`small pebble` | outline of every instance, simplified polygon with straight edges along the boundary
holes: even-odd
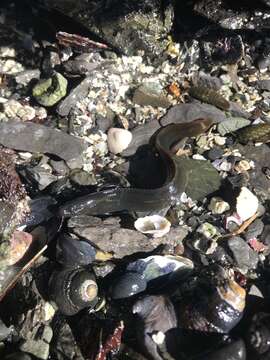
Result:
[[[235,236],[228,240],[228,246],[232,253],[236,265],[243,273],[247,273],[248,270],[255,269],[259,260],[258,254],[253,250],[250,247],[241,237]]]
[[[219,197],[214,197],[212,198],[211,199],[209,206],[208,204],[208,209],[214,214],[221,214],[230,209],[230,205],[221,198]]]
[[[246,240],[247,241],[253,238],[256,238],[261,235],[264,229],[264,224],[262,220],[260,219],[256,219],[247,229],[245,232],[244,236]]]
[[[117,154],[120,153],[127,148],[130,143],[132,139],[132,133],[129,131],[124,129],[116,128],[110,128],[107,135],[107,140],[109,151],[113,153],[113,154]]]
[[[217,159],[220,159],[222,157],[223,153],[224,153],[222,149],[218,147],[214,147],[212,148],[207,152],[207,156],[209,160],[213,161]]]

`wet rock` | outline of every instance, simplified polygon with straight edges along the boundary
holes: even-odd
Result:
[[[244,154],[247,159],[254,161],[255,167],[249,170],[249,182],[254,191],[257,196],[259,196],[262,201],[270,199],[270,181],[267,177],[263,171],[266,168],[270,168],[270,150],[268,146],[264,144],[260,146],[254,146],[250,145],[242,146],[239,144],[237,144],[237,148],[239,149],[240,153]]]
[[[217,350],[211,352],[206,355],[207,356],[200,357],[200,360],[218,360],[216,359],[223,360],[246,360],[246,347],[244,341],[240,339],[224,346]]]
[[[208,195],[219,189],[221,182],[219,174],[209,161],[201,160],[196,160],[188,158],[180,157],[177,160],[177,161],[181,167],[183,175],[187,177],[186,178],[185,193],[193,200],[199,200]]]
[[[76,161],[81,158],[81,154],[86,147],[85,143],[80,139],[57,130],[45,126],[32,123],[23,123],[15,121],[9,121],[0,124],[0,143],[6,147],[22,151],[32,152],[33,153],[47,153],[56,155],[70,163],[73,159]]]
[[[70,180],[75,183],[81,186],[85,186],[94,185],[96,184],[96,181],[94,175],[86,171],[78,169],[75,169],[70,172]]]
[[[11,333],[12,332],[12,328],[10,327],[8,328],[0,318],[0,341],[2,341],[6,339]]]
[[[89,30],[97,34],[100,38],[104,39],[110,44],[124,53],[130,54],[136,54],[138,50],[143,50],[151,57],[159,55],[165,50],[167,45],[166,36],[171,30],[173,22],[173,9],[172,2],[169,1],[164,4],[159,0],[136,1],[122,0],[120,1],[114,0],[103,6],[96,2],[92,2],[90,7],[88,1],[77,1],[61,2],[56,6],[55,2],[51,0],[44,0],[49,6],[54,7],[85,25]]]
[[[229,111],[231,115],[231,116],[236,117],[244,118],[249,119],[251,115],[251,114],[242,108],[238,103],[231,101],[230,102],[230,106]]]
[[[245,274],[248,270],[255,269],[259,260],[258,254],[250,248],[248,244],[240,237],[235,236],[228,240],[228,246],[233,256],[234,262],[235,260],[235,264],[238,268],[239,267]]]
[[[67,97],[63,100],[61,102],[57,107],[56,111],[57,111],[59,115],[63,116],[67,116],[71,110],[75,105],[78,101],[80,101],[86,97],[89,91],[92,78],[93,77],[87,77],[83,80],[82,80],[80,84],[78,85],[73,89],[71,91]]]
[[[59,73],[54,73],[51,78],[41,80],[33,87],[32,92],[33,96],[39,104],[48,107],[55,105],[58,102],[66,95],[67,87],[67,80]]]
[[[212,161],[213,161],[222,157],[223,153],[223,150],[221,148],[217,147],[214,147],[210,149],[207,153],[207,158]]]
[[[53,342],[51,346],[52,354],[53,358],[57,360],[73,359],[80,360],[84,360],[84,359],[75,339],[72,331],[68,323],[64,321],[60,322],[60,321],[56,323],[53,328],[54,330],[54,338]]]
[[[28,69],[30,70],[25,70],[16,74],[15,77],[15,81],[16,79],[17,84],[26,85],[32,80],[35,79],[39,79],[40,75],[40,70],[38,69]]]
[[[148,237],[140,233],[135,230],[120,228],[116,230],[112,227],[108,226],[106,227],[104,223],[102,227],[97,227],[79,228],[73,229],[74,233],[82,237],[87,239],[100,249],[106,252],[113,253],[115,258],[121,258],[125,256],[130,255],[136,252],[145,251],[149,251],[154,250],[155,246]]]
[[[3,360],[31,360],[31,356],[26,353],[22,352],[18,352],[11,354],[4,357]]]
[[[265,90],[270,91],[270,80],[258,80],[257,83],[258,87],[262,90]]]
[[[63,63],[63,68],[64,66],[65,71],[71,74],[81,75],[89,73],[100,67],[100,63],[91,62],[91,59],[86,59],[88,58],[82,55],[87,55],[89,54],[83,54],[73,59],[74,60],[69,60]]]
[[[261,219],[256,219],[247,229],[244,234],[244,236],[246,240],[247,241],[253,238],[257,238],[262,233],[264,228],[264,224]]]
[[[217,129],[218,131],[222,136],[228,133],[231,133],[250,124],[250,121],[244,118],[234,117],[229,119],[228,119],[218,124]]]
[[[216,122],[220,122],[226,119],[224,112],[218,109],[211,105],[198,103],[189,103],[187,104],[180,104],[175,106],[170,109],[165,116],[161,118],[160,123],[156,121],[152,121],[144,125],[141,125],[135,128],[132,132],[133,138],[127,149],[122,152],[122,156],[129,156],[134,154],[139,147],[148,143],[150,138],[161,126],[165,126],[171,123],[181,123],[190,122],[196,119],[201,118],[211,118]]]
[[[133,102],[136,104],[144,106],[145,105],[150,105],[154,107],[158,107],[167,108],[171,105],[170,104],[169,100],[162,94],[162,89],[159,84],[151,83],[147,83],[149,84],[142,85],[138,88],[135,91],[133,95]]]
[[[268,224],[266,225],[265,225],[262,233],[260,239],[264,244],[269,245],[270,245],[270,225]]]
[[[50,159],[49,163],[51,166],[55,174],[59,176],[63,176],[67,174],[69,172],[69,168],[67,166],[64,161],[58,161],[51,159]]]
[[[35,186],[39,188],[38,189],[42,191],[43,190],[49,185],[53,182],[57,180],[56,176],[52,175],[50,170],[48,167],[36,166],[34,167],[27,167],[23,170],[20,171],[20,174],[25,178],[27,178],[27,182],[30,183]]]
[[[39,359],[46,360],[47,360],[49,356],[49,352],[50,348],[48,343],[47,343],[42,340],[38,340],[28,339],[30,340],[26,340],[20,347],[20,350],[24,351],[33,355]]]

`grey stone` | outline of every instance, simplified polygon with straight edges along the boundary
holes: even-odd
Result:
[[[69,359],[76,360],[83,360],[85,359],[82,355],[80,350],[75,339],[71,329],[68,323],[62,320],[57,327],[57,331],[55,334],[53,345],[51,347],[51,351],[52,359],[63,360]],[[88,320],[89,323],[89,319]]]
[[[26,175],[28,179],[33,181],[36,183],[40,191],[44,190],[48,185],[57,180],[57,177],[51,174],[49,170],[44,168],[40,166],[35,166],[37,167],[27,167],[25,170]]]
[[[238,117],[232,117],[222,122],[217,125],[217,130],[222,136],[228,133],[230,133],[249,125],[250,123],[250,121],[244,118]]]
[[[136,89],[133,95],[133,102],[139,105],[150,105],[154,107],[158,107],[167,108],[171,105],[170,102],[162,93],[158,88],[159,83],[158,85],[152,84],[145,84]]]
[[[261,298],[265,298],[264,297],[262,293],[256,285],[252,284],[249,290],[248,295],[256,296]]]
[[[0,123],[0,143],[4,146],[12,149],[36,153],[42,153],[53,154],[67,161],[76,160],[81,157],[83,151],[85,150],[86,146],[85,142],[80,139],[57,130],[42,125],[31,123],[25,123],[11,120],[11,121]]]
[[[244,234],[244,236],[247,241],[253,238],[257,238],[262,233],[264,228],[264,224],[261,219],[257,219],[249,226]]]
[[[25,70],[16,74],[15,79],[18,84],[27,85],[31,80],[35,79],[39,79],[40,77],[40,70],[38,69],[28,69],[30,70]]]
[[[214,120],[212,121],[219,122],[224,121],[226,118],[224,112],[218,109],[211,105],[207,104],[202,104],[198,102],[193,102],[195,103],[181,104],[177,105],[171,108],[163,118],[159,122],[155,121],[152,121],[144,125],[141,125],[135,128],[132,132],[133,137],[131,142],[128,148],[121,153],[122,156],[130,156],[134,154],[139,147],[148,143],[151,137],[161,126],[165,126],[171,123],[181,123],[190,122],[196,119],[201,118],[210,118]]]
[[[45,325],[41,336],[42,340],[43,340],[47,343],[49,344],[51,342],[53,335],[53,331],[51,327],[47,325],[46,326]]]
[[[10,354],[4,357],[3,360],[31,360],[31,359],[30,355],[27,354],[23,352],[15,352],[17,353]]]
[[[49,356],[49,351],[50,349],[49,344],[48,344],[42,340],[38,340],[28,339],[30,340],[26,340],[20,347],[20,351],[21,350],[33,355],[38,358],[43,360],[47,360]]]
[[[12,332],[12,328],[10,326],[9,328],[5,325],[1,319],[0,320],[0,341],[2,341],[8,337],[11,333]]]
[[[268,245],[270,245],[270,224],[268,224],[264,226],[264,229],[261,235],[260,240],[261,241],[265,244]]]
[[[214,147],[210,149],[207,153],[207,158],[212,161],[213,161],[222,157],[223,153],[223,150],[221,148],[217,147]]]
[[[50,159],[49,163],[53,169],[57,176],[58,175],[63,176],[67,174],[69,172],[69,168],[67,166],[64,161],[58,161],[51,159]]]
[[[83,170],[79,170],[75,169],[70,174],[70,180],[75,183],[79,185],[84,186],[94,185],[96,184],[96,180],[94,174],[87,172]]]
[[[91,81],[91,77],[86,77],[80,84],[73,89],[71,91],[67,97],[63,100],[60,103],[57,107],[56,111],[57,111],[59,115],[63,116],[67,116],[76,103],[86,97],[89,91]]]
[[[232,253],[235,264],[238,268],[239,267],[245,274],[248,270],[255,269],[259,260],[259,257],[257,253],[249,247],[249,245],[240,237],[235,236],[228,240],[228,246]]]
[[[258,146],[248,145],[244,146],[238,143],[235,147],[249,160],[253,160],[255,165],[254,169],[249,169],[249,182],[254,191],[261,201],[264,201],[270,199],[270,181],[264,173],[263,170],[265,168],[270,168],[270,148],[265,144]]]
[[[262,90],[266,90],[270,91],[270,80],[266,79],[268,80],[258,80],[257,83],[258,87]]]
[[[233,117],[240,117],[248,119],[251,117],[251,114],[242,108],[238,103],[231,101],[230,102],[229,101],[230,105],[229,111],[230,113]]]

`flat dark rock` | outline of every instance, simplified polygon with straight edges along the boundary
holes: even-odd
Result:
[[[31,123],[25,123],[11,120],[11,121],[0,123],[0,141],[1,145],[12,149],[34,153],[43,153],[53,154],[67,161],[75,160],[80,157],[82,153],[86,148],[86,144],[80,139],[55,129],[50,128],[42,125]]]
[[[136,127],[132,132],[133,138],[128,148],[121,153],[121,155],[126,156],[130,156],[134,154],[139,147],[148,143],[151,137],[161,126],[165,126],[171,123],[181,123],[190,122],[196,119],[201,118],[209,118],[213,119],[217,123],[224,121],[226,118],[225,113],[213,106],[208,104],[202,104],[198,102],[193,102],[195,103],[181,104],[177,105],[171,108],[164,117],[160,120],[160,124],[158,121],[153,121],[141,126]]]

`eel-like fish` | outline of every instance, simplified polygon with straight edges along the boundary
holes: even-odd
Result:
[[[175,150],[180,142],[189,137],[195,137],[206,131],[213,125],[214,121],[210,119],[197,119],[189,123],[175,124],[170,124],[159,129],[153,136],[151,140],[164,163],[167,172],[165,181],[162,187],[151,189],[125,188],[118,187],[93,193],[76,198],[63,204],[59,209],[59,215],[63,217],[69,217],[78,214],[99,215],[112,213],[121,211],[146,212],[159,211],[179,202],[182,194],[185,190],[186,178],[185,172],[181,171],[181,167],[177,161],[180,158],[175,155]]]

